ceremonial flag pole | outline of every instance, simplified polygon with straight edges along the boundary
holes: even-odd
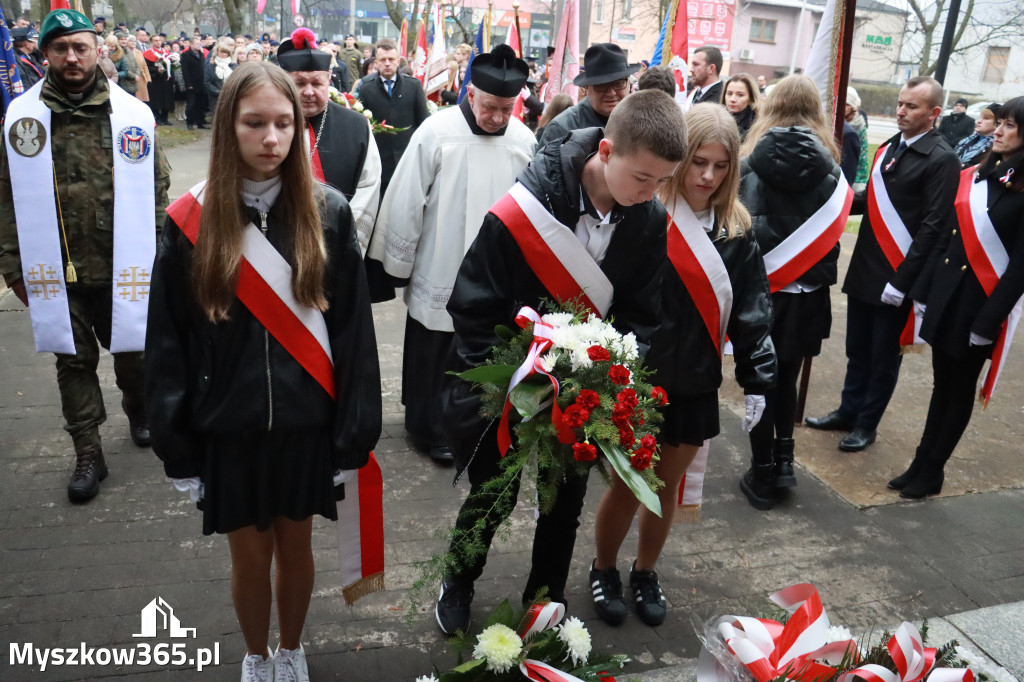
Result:
[[[448,82],[448,70],[446,64],[447,53],[444,34],[444,14],[443,6],[439,3],[435,3],[433,7],[433,34],[425,71],[424,88],[425,94],[429,96],[445,87]]]
[[[672,0],[667,13],[661,45],[660,65],[671,67],[677,85],[676,100],[681,105],[685,105],[686,97],[686,78],[688,74],[688,20],[687,9],[685,0]],[[666,43],[670,49],[665,49]]]
[[[512,6],[514,11],[515,44],[510,39],[509,44],[515,51],[517,55],[521,58],[523,57],[521,42],[521,33],[519,13],[520,4],[518,0],[513,0]]]
[[[0,43],[3,47],[0,51],[0,82],[2,93],[2,106],[5,113],[12,100],[23,92],[23,85],[20,77],[20,73],[13,48],[13,44],[2,9],[0,7]]]
[[[521,39],[519,31],[519,19],[518,14],[520,5],[518,0],[514,0],[512,4],[514,12],[515,20],[509,28],[508,38],[506,42],[513,50],[517,56],[522,57]],[[522,121],[523,117],[524,104],[522,92],[517,97],[512,112],[512,116]]]
[[[559,26],[548,84],[545,95],[545,101],[549,103],[555,94],[563,93],[568,94],[575,104],[578,99],[578,89],[572,82],[579,73],[579,0],[565,0],[561,22]]]
[[[488,7],[486,15],[484,41],[484,52],[490,52],[491,46],[491,30],[493,11],[493,0],[488,0]]]

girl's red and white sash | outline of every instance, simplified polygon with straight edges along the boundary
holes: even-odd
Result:
[[[913,241],[912,237],[892,203],[886,189],[882,173],[882,163],[889,145],[887,144],[879,148],[876,154],[868,188],[867,205],[872,230],[890,266],[895,270],[901,265]],[[918,334],[920,323],[912,311],[901,334],[900,343],[904,351],[923,343]]]
[[[489,212],[498,217],[509,230],[523,254],[528,265],[551,295],[560,302],[578,299],[591,311],[604,318],[613,302],[614,288],[600,267],[576,236],[572,227],[561,224],[525,186],[517,182],[512,189],[492,206]]]
[[[845,178],[840,174],[836,188],[827,201],[806,221],[780,243],[763,256],[772,294],[795,281],[823,258],[838,242],[843,232],[852,206],[853,192]]]
[[[668,220],[667,250],[669,259],[699,311],[718,354],[722,356],[733,299],[733,294],[728,272],[721,257],[708,235],[690,207],[684,200],[678,198],[667,206]]]
[[[292,268],[254,224],[250,223],[245,228],[242,260],[236,295],[268,331],[324,389],[331,397],[335,399],[334,371],[327,327],[321,312],[301,304],[295,299],[291,287]],[[195,186],[168,207],[167,212],[194,245],[198,234],[205,181]]]
[[[987,295],[991,296],[997,284],[1009,265],[1009,256],[988,215],[988,181],[974,182],[975,166],[961,172],[955,206],[966,253],[971,266]],[[1002,370],[1024,306],[1024,297],[1018,300],[1003,324],[994,345],[991,363],[978,398],[987,406]]]

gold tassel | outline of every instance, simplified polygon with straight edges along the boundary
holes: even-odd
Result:
[[[361,579],[347,586],[343,587],[343,596],[347,605],[352,605],[356,600],[373,593],[385,589],[384,576],[384,572],[380,572]]]
[[[900,355],[921,354],[925,352],[923,345],[919,344],[901,345],[900,351]]]
[[[77,283],[77,275],[76,270],[72,262],[69,260],[66,267],[66,274],[65,279],[66,283]]]
[[[691,505],[678,504],[673,521],[675,523],[698,523],[700,519],[701,504]]]

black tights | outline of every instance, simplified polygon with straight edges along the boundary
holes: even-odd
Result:
[[[766,406],[760,421],[749,434],[752,451],[752,457],[755,464],[767,465],[773,463],[773,446],[775,438],[793,438],[797,398],[797,384],[803,359],[799,358],[792,361],[779,360],[776,387],[766,392]]]

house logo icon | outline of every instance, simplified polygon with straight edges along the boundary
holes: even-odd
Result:
[[[173,609],[163,598],[158,596],[154,599],[141,610],[141,632],[132,637],[145,638],[156,637],[158,630],[166,631],[171,638],[179,638],[196,637],[196,628],[182,628],[178,618],[173,614]]]

